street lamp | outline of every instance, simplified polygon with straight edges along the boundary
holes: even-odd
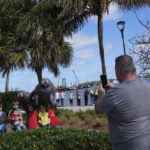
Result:
[[[117,26],[121,33],[123,43],[124,55],[126,55],[126,51],[125,47],[124,36],[125,22],[126,21],[119,21],[118,23],[117,21]]]

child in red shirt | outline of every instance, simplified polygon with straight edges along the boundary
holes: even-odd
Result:
[[[30,104],[29,106],[28,119],[28,129],[33,129],[38,128],[38,112],[35,110],[34,109]]]
[[[25,125],[23,124],[21,120],[21,116],[18,112],[17,110],[13,110],[13,113],[8,117],[8,121],[9,120],[12,122],[13,128],[11,129],[16,130],[21,130],[26,129]]]
[[[53,110],[49,108],[48,111],[48,113],[50,117],[50,126],[53,127],[59,128],[59,123],[58,119]]]

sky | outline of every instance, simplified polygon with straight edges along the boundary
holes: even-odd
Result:
[[[62,79],[65,78],[67,86],[71,86],[73,84],[78,83],[73,73],[73,69],[78,79],[79,83],[94,81],[100,80],[100,75],[102,74],[101,69],[101,63],[99,53],[98,41],[97,32],[97,17],[92,16],[87,23],[85,23],[82,29],[75,34],[73,34],[72,38],[66,38],[65,40],[71,43],[74,51],[73,58],[72,62],[70,66],[66,68],[60,68],[61,73],[58,77],[54,77],[54,75],[46,69],[44,69],[43,74],[43,78],[49,78],[53,82],[55,86],[62,85]],[[121,20],[125,21],[126,23],[124,32],[124,36],[126,49],[127,54],[129,54],[129,50],[132,46],[129,41],[132,37],[145,33],[145,29],[140,25],[133,10],[131,11],[121,11],[118,6],[113,4],[114,5],[110,5],[109,14],[104,14],[104,26],[103,30],[104,34],[104,44],[105,56],[106,68],[108,79],[116,78],[114,70],[114,63],[115,57],[123,54],[123,47],[122,43],[121,34],[117,27],[117,22]],[[9,90],[21,90],[31,92],[33,91],[38,82],[35,72],[28,69],[22,69],[24,70],[19,70],[11,72],[9,86]],[[144,21],[150,20],[149,18],[150,12],[150,8],[144,7],[136,10],[138,17]],[[0,75],[0,92],[3,92],[5,89],[5,79]]]

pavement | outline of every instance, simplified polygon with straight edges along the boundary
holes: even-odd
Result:
[[[93,110],[94,110],[94,105],[92,106],[70,106],[60,107],[56,107],[59,109],[63,109],[72,110],[74,112],[83,111],[90,110],[88,109]]]

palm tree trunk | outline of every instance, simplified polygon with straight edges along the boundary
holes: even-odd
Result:
[[[39,68],[35,70],[35,71],[37,75],[39,85],[40,83],[41,85],[42,79],[42,69],[40,68],[39,70]]]
[[[10,70],[8,70],[6,74],[6,79],[5,88],[5,92],[8,92],[9,88],[9,80],[10,74]]]
[[[103,11],[102,10],[104,9],[99,9],[98,18],[98,35],[99,47],[99,51],[101,62],[102,74],[105,74],[106,76],[106,72],[105,59],[104,53],[103,40]]]

